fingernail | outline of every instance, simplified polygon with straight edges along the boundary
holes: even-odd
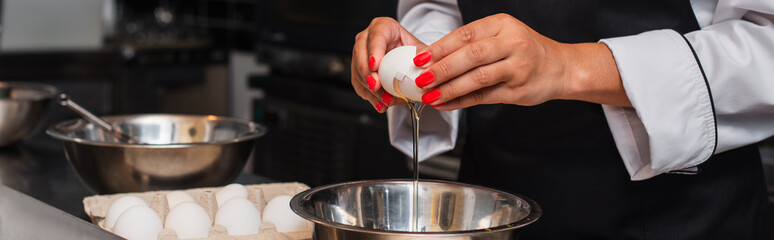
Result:
[[[384,91],[381,96],[383,102],[388,105],[390,104],[393,97],[391,94],[385,91]]]
[[[375,64],[375,58],[372,56],[371,56],[368,61],[369,67],[370,69],[374,69],[373,68]]]
[[[383,104],[381,102],[377,102],[375,106],[376,110],[380,112],[383,107]]]
[[[369,74],[366,78],[366,81],[370,90],[373,91],[374,91],[376,83],[375,79],[370,75]]]
[[[440,97],[440,91],[437,89],[435,89],[431,91],[426,93],[421,97],[424,104],[429,104],[439,99]]]
[[[433,82],[435,77],[433,73],[430,71],[426,71],[428,72],[423,73],[416,78],[415,81],[416,85],[420,88],[422,88],[428,85]]]
[[[415,66],[422,66],[429,62],[431,59],[431,53],[429,52],[424,52],[418,55],[413,59]]]
[[[441,104],[431,105],[431,106],[435,108],[445,105],[445,103],[439,103]]]

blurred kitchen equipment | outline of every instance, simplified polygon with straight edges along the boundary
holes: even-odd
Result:
[[[302,217],[314,222],[315,226],[314,238],[318,240],[331,239],[462,239],[470,240],[495,239],[516,239],[518,230],[536,221],[542,214],[540,207],[530,199],[500,191],[477,186],[453,182],[429,180],[419,181],[418,231],[411,232],[413,180],[405,180],[372,180],[328,185],[314,188],[298,194],[291,200],[291,209]]]
[[[224,185],[231,182],[238,176],[254,147],[254,140],[266,133],[265,127],[250,121],[224,117],[191,115],[149,114],[143,115],[108,116],[102,119],[120,128],[124,132],[143,140],[144,144],[121,143],[109,133],[89,122],[79,119],[64,121],[48,129],[47,133],[53,137],[63,141],[66,157],[83,182],[93,191],[100,193],[135,192],[166,189],[178,189]]]
[[[0,98],[6,98],[10,97],[11,91],[10,87],[2,86],[0,86]]]
[[[103,18],[102,14],[103,0],[4,0],[2,12],[3,33],[0,37],[0,51],[6,52],[15,51],[86,50],[95,50],[102,47],[103,39]]]
[[[16,82],[0,82],[0,146],[6,145],[21,139],[29,135],[37,128],[47,109],[51,100],[58,91],[52,86],[43,84]]]
[[[133,144],[137,144],[142,143],[136,137],[127,135],[123,133],[119,127],[112,125],[93,114],[70,99],[70,98],[67,94],[61,93],[57,99],[59,104],[68,108],[75,112],[81,116],[85,119],[94,124],[118,138],[121,142],[126,143]]]
[[[153,14],[157,23],[158,24],[162,26],[166,26],[170,24],[175,20],[175,16],[173,12],[170,7],[169,1],[167,0],[160,0],[159,2],[159,6],[154,9]]]
[[[256,52],[258,60],[269,64],[272,68],[272,72],[284,74],[289,76],[306,77],[312,78],[318,81],[329,81],[348,84],[350,75],[350,59],[353,40],[358,33],[367,27],[373,18],[381,16],[395,17],[397,4],[397,0],[341,0],[332,5],[330,1],[303,0],[265,0],[256,2],[254,17],[256,22],[255,27]],[[295,69],[306,69],[299,72]]]
[[[357,33],[366,28],[374,17],[385,16],[394,17],[397,11],[398,1],[394,0],[340,0],[333,4],[327,1],[305,0],[266,0],[257,1],[254,16],[257,22],[255,26],[257,32],[256,39],[260,44],[286,46],[304,50],[343,54],[347,56],[351,54],[353,40]],[[310,42],[309,39],[316,39]]]

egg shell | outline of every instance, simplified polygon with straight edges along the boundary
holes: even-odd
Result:
[[[413,59],[416,55],[416,46],[402,46],[390,50],[382,59],[378,69],[378,75],[383,89],[394,96],[400,97],[402,92],[404,97],[416,101],[421,101],[421,98],[425,91],[418,87],[414,79],[422,73],[423,69],[414,65]],[[396,90],[393,83],[398,72],[402,73],[408,78],[398,82],[399,94]]]
[[[275,225],[277,232],[295,232],[304,231],[310,223],[310,222],[297,215],[290,207],[291,196],[287,195],[279,195],[268,202],[268,203],[264,209],[263,216],[263,222],[271,222]]]
[[[172,209],[177,205],[184,202],[195,202],[195,201],[191,195],[183,191],[173,191],[171,192],[166,194],[167,203],[170,210]]]
[[[157,239],[158,235],[162,230],[162,223],[157,213],[147,206],[140,205],[131,207],[122,213],[116,221],[114,231],[114,233],[129,240],[153,240]]]
[[[204,208],[194,202],[183,202],[174,207],[168,214],[165,220],[164,227],[166,228],[175,230],[176,234],[179,239],[183,239],[204,238],[208,237],[212,224],[212,222]]]
[[[225,186],[215,194],[216,200],[219,207],[232,198],[237,197],[247,198],[248,194],[247,189],[243,185],[234,183],[229,185]]]
[[[215,219],[215,224],[224,226],[227,230],[229,235],[236,236],[249,235],[258,233],[261,225],[261,218],[260,213],[253,203],[245,198],[235,197],[225,202],[217,211]]]
[[[109,229],[114,228],[116,221],[123,212],[132,207],[137,206],[149,206],[146,202],[140,198],[135,196],[123,196],[123,197],[116,199],[110,206],[105,216],[105,227]]]

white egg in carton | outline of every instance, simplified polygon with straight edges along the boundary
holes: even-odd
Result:
[[[106,219],[107,215],[116,215],[116,213],[107,213],[113,203],[120,199],[129,205],[118,207],[119,215],[132,207],[141,203],[137,203],[138,200],[126,196],[134,196],[144,201],[158,216],[163,225],[170,225],[166,218],[174,207],[186,202],[190,202],[189,195],[202,208],[213,224],[207,238],[193,238],[197,239],[233,240],[250,239],[277,240],[312,239],[313,224],[306,220],[302,226],[289,228],[284,223],[276,224],[270,221],[259,220],[260,226],[257,234],[235,236],[229,235],[229,229],[232,233],[236,230],[215,223],[219,208],[219,202],[224,211],[234,211],[225,209],[241,203],[228,203],[234,195],[244,195],[238,189],[234,191],[234,186],[227,187],[201,188],[173,191],[158,191],[135,193],[128,193],[105,195],[97,195],[84,198],[83,202],[85,211],[93,223],[106,230],[113,231],[115,226],[108,227],[108,223],[116,224],[115,216],[110,217],[114,219]],[[277,214],[278,210],[273,209],[266,212],[268,203],[275,199],[282,204],[273,203],[269,205],[286,206],[287,198],[310,188],[302,183],[271,183],[266,184],[245,185],[244,187],[247,191],[247,200],[254,205],[260,215],[271,218],[276,218],[283,214]],[[158,240],[178,240],[178,233],[170,226],[165,226],[158,235]],[[198,207],[186,204],[180,209],[195,209],[193,210],[186,210],[185,217],[181,218],[187,220],[198,214]],[[224,224],[231,224],[226,221],[220,220]],[[244,212],[240,212],[239,216],[245,216]],[[232,206],[224,207],[225,203]],[[140,210],[139,216],[144,213]],[[220,213],[225,216],[228,213]],[[267,213],[274,216],[266,216]],[[287,229],[292,229],[289,233]]]

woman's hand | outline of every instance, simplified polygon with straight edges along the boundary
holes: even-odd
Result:
[[[416,78],[416,85],[429,91],[422,96],[423,101],[441,110],[452,110],[480,104],[504,103],[522,105],[535,105],[554,99],[570,99],[609,104],[629,106],[630,104],[623,88],[613,56],[605,44],[599,43],[565,44],[554,41],[539,34],[518,20],[507,14],[497,14],[476,21],[457,29],[419,52],[415,60],[416,66],[427,66],[426,70]]]
[[[388,50],[405,45],[415,45],[419,48],[424,48],[427,46],[413,36],[396,21],[393,18],[381,17],[373,19],[369,27],[357,34],[352,54],[351,77],[352,84],[358,95],[372,104],[376,110],[381,113],[386,111],[387,107],[400,101],[394,100],[393,96],[383,90],[377,72],[382,58]]]

